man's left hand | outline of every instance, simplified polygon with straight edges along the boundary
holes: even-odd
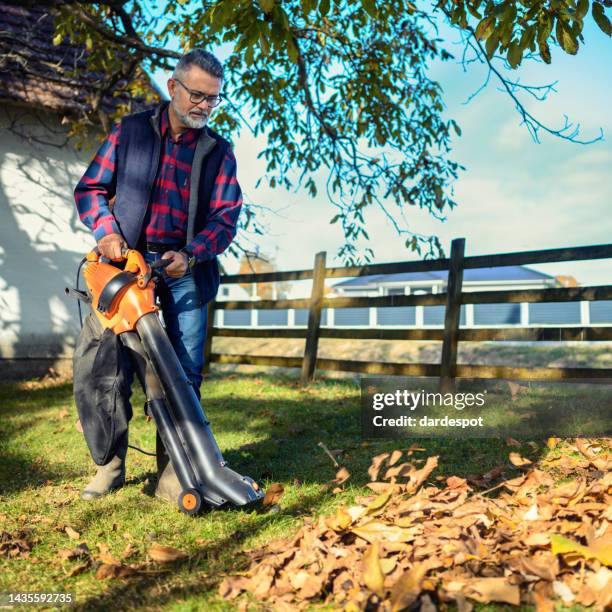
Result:
[[[167,251],[162,255],[162,259],[172,259],[172,262],[164,270],[169,277],[178,278],[184,276],[188,268],[188,256],[183,252]]]

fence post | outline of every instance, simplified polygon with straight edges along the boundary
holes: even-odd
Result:
[[[216,305],[216,300],[211,300],[207,306],[207,323],[206,338],[204,348],[204,361],[203,374],[206,374],[210,372],[210,358],[212,351],[213,334]]]
[[[440,374],[440,389],[441,393],[453,392],[455,388],[455,378],[457,361],[460,312],[462,297],[463,266],[465,247],[465,238],[459,238],[452,240],[447,287],[447,298],[445,312],[445,319]]]
[[[324,285],[326,270],[326,252],[320,252],[315,255],[313,274],[313,278],[309,311],[308,326],[301,375],[301,384],[306,384],[314,378],[314,373],[316,365],[318,345],[320,329],[322,302],[324,295]]]

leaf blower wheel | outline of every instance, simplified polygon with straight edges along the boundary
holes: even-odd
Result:
[[[179,494],[178,504],[180,511],[189,515],[194,515],[198,513],[202,504],[202,499],[198,491],[194,489],[187,489]]]

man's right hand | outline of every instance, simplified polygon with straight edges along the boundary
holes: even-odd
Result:
[[[97,242],[97,246],[102,256],[115,261],[122,261],[122,249],[127,248],[127,243],[121,235],[116,233],[112,233],[103,237]]]

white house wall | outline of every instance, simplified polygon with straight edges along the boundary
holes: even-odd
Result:
[[[84,253],[94,245],[93,237],[80,222],[74,205],[73,189],[87,165],[91,152],[79,153],[74,145],[52,146],[66,141],[60,125],[60,117],[54,113],[39,111],[36,118],[25,109],[3,105],[0,109],[0,357],[0,368],[6,371],[6,359],[54,357],[71,352],[78,329],[76,302],[64,295],[64,286],[74,285],[77,266]],[[41,125],[41,121],[60,133],[54,134]],[[27,135],[35,137],[28,142]]]

